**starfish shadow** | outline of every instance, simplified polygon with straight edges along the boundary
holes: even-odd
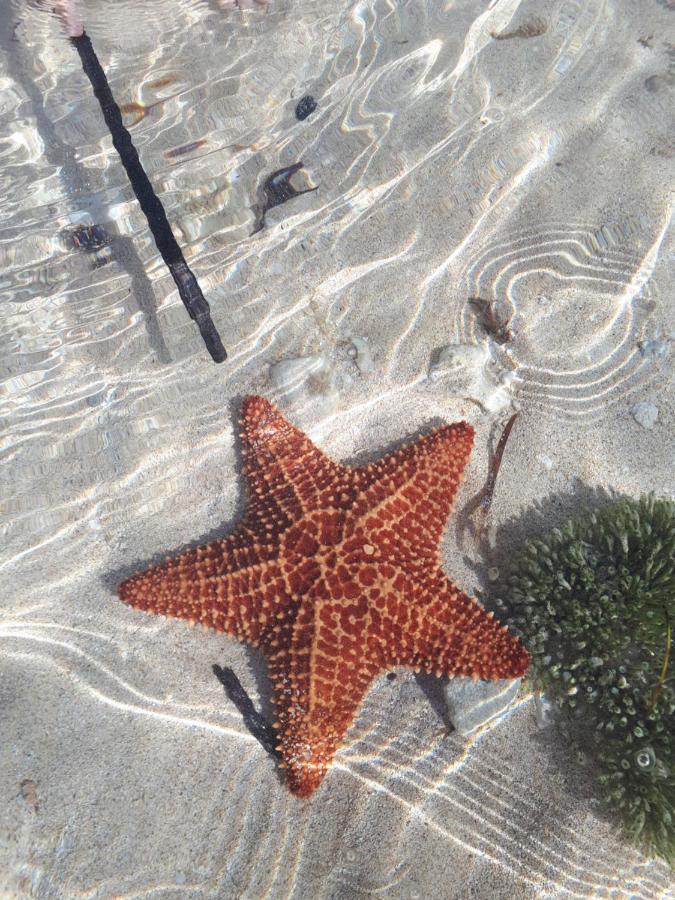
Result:
[[[250,697],[232,669],[214,664],[211,669],[223,686],[229,699],[237,708],[241,714],[245,725],[253,737],[255,737],[268,754],[277,762],[281,759],[281,753],[276,749],[277,739],[276,732],[269,722],[255,707]]]
[[[437,428],[449,423],[440,417],[436,416],[429,419],[422,425],[402,438],[393,438],[378,447],[370,447],[359,450],[344,459],[340,460],[341,464],[350,467],[355,467],[365,466],[401,449],[402,447],[415,442],[429,434]]]
[[[432,674],[424,673],[415,673],[415,680],[423,693],[433,711],[442,722],[445,730],[446,736],[456,730],[450,718],[450,712],[444,691],[445,686],[448,682],[448,679],[444,677],[439,678]]]

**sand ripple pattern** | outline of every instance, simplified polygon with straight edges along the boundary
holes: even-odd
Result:
[[[535,405],[547,413],[581,419],[605,414],[608,406],[625,400],[654,379],[669,365],[670,346],[659,340],[653,314],[659,302],[651,276],[663,236],[661,232],[643,256],[623,249],[619,241],[626,233],[612,234],[608,228],[595,232],[586,227],[560,224],[516,233],[507,241],[493,244],[480,253],[467,274],[467,294],[474,304],[464,306],[459,327],[461,341],[475,342],[485,337],[475,313],[476,303],[489,305],[497,322],[511,334],[508,340],[496,344],[495,353],[502,367],[516,371],[516,392],[522,405]]]
[[[413,850],[416,832],[424,832],[435,851],[428,863],[436,866],[435,853],[460,860],[477,876],[495,866],[508,884],[543,888],[554,895],[585,897],[617,896],[655,897],[663,885],[661,871],[618,843],[609,825],[596,822],[580,833],[573,823],[580,803],[542,749],[533,744],[531,755],[521,759],[504,752],[503,739],[517,729],[532,729],[534,717],[530,698],[521,699],[497,728],[489,726],[471,740],[449,734],[427,714],[424,698],[412,675],[403,675],[395,686],[384,679],[375,685],[350,733],[350,745],[339,753],[330,779],[336,782],[329,803],[338,806],[334,822],[325,822],[321,804],[303,807],[280,788],[274,766],[248,732],[213,678],[208,684],[174,685],[165,676],[158,691],[147,653],[131,652],[127,639],[110,640],[109,633],[24,617],[0,624],[5,659],[34,677],[65,683],[83,721],[112,719],[117,723],[119,751],[131,734],[153,742],[152,733],[201,755],[210,754],[214,765],[215,795],[202,811],[206,823],[188,838],[190,845],[201,845],[212,889],[217,892],[233,877],[239,890],[261,896],[287,896],[319,860],[326,867],[323,897],[336,890],[360,894],[389,891],[402,898],[414,889],[417,862]],[[152,864],[144,863],[137,877],[82,886],[99,894],[158,890],[161,884],[153,880]],[[362,839],[386,814],[388,838],[377,858],[366,859],[359,851]],[[549,796],[543,801],[528,794],[527,783],[542,767],[550,782]],[[158,800],[166,775],[146,773],[144,789]],[[168,627],[154,622],[144,628],[144,641],[160,642]],[[242,792],[237,786],[254,764],[262,774]],[[71,870],[65,858],[49,876],[58,883]],[[221,771],[218,748],[229,744],[227,769]],[[348,820],[338,809],[345,797],[352,796]],[[256,688],[250,672],[243,676],[255,697]],[[249,839],[255,839],[255,864],[250,859]],[[216,807],[226,797],[226,817]],[[83,791],[85,770],[76,777]]]

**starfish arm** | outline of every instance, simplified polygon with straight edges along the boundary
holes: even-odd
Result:
[[[407,445],[370,465],[354,470],[357,487],[361,492],[361,520],[367,532],[381,533],[390,546],[395,559],[402,551],[410,558],[437,561],[437,548],[472,448],[474,432],[472,427],[463,421],[452,425],[442,426],[413,444]]]
[[[388,667],[404,666],[426,671],[439,676],[466,676],[489,680],[521,677],[529,667],[529,655],[518,638],[514,636],[475,600],[456,588],[441,571],[421,584],[409,584],[407,597],[400,593],[387,597],[379,624],[378,635],[383,647],[383,654]]]
[[[332,461],[316,447],[308,437],[284,418],[270,402],[260,396],[248,396],[243,403],[241,438],[250,499],[246,522],[252,525],[263,517],[268,533],[284,530],[291,521],[296,521],[312,510],[331,505],[341,484],[351,487],[351,470]]]
[[[146,611],[189,620],[228,634],[257,646],[266,640],[290,605],[281,568],[273,559],[265,560],[245,547],[246,534],[236,531],[226,539],[186,551],[127,579],[119,587],[119,598],[130,606]]]
[[[356,604],[347,604],[339,608],[326,602],[302,605],[295,622],[289,623],[278,637],[278,649],[271,647],[264,649],[273,685],[280,751],[290,790],[298,796],[308,796],[319,786],[373,679],[384,670],[378,641],[369,639],[363,620],[356,622]]]

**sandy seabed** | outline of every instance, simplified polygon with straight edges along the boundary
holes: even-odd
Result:
[[[672,238],[667,188],[672,172],[673,9],[666,0],[423,2],[280,0],[267,9],[227,13],[213,3],[89,0],[82,15],[150,176],[208,300],[230,357],[221,367],[211,363],[156,252],[74,52],[45,11],[13,0],[0,29],[0,188],[5,199],[0,224],[0,528],[0,895],[10,897],[464,898],[673,896],[669,870],[627,846],[596,800],[592,779],[555,728],[539,729],[531,696],[522,693],[502,719],[469,738],[447,732],[430,683],[409,673],[376,682],[319,792],[303,802],[289,795],[273,762],[251,736],[211,670],[230,665],[267,716],[270,692],[259,655],[227,637],[132,611],[117,601],[115,587],[131,571],[190,543],[223,535],[242,512],[244,497],[235,420],[244,394],[264,393],[336,460],[363,463],[443,421],[470,419],[478,438],[457,506],[462,508],[484,483],[490,443],[514,407],[519,409],[490,511],[498,559],[538,528],[559,524],[607,492],[673,494]],[[443,545],[445,569],[465,590],[489,596],[488,558],[451,525]],[[300,160],[297,186],[319,188],[269,210],[264,229],[252,236],[265,177]],[[74,229],[102,223],[109,238],[99,246],[74,250]],[[314,114],[298,122],[294,104],[308,92],[318,101]]]

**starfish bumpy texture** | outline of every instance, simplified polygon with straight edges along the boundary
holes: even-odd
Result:
[[[492,679],[521,677],[530,662],[523,645],[476,602],[450,583],[440,567],[439,542],[473,442],[473,429],[466,423],[447,425],[369,465],[355,468],[333,462],[262,397],[244,400],[241,435],[249,494],[247,512],[238,528],[224,539],[184,552],[126,580],[118,591],[123,602],[146,611],[187,619],[226,633],[261,649],[273,686],[281,758],[291,792],[305,797],[318,787],[369,686],[378,675],[400,666],[442,675]]]

